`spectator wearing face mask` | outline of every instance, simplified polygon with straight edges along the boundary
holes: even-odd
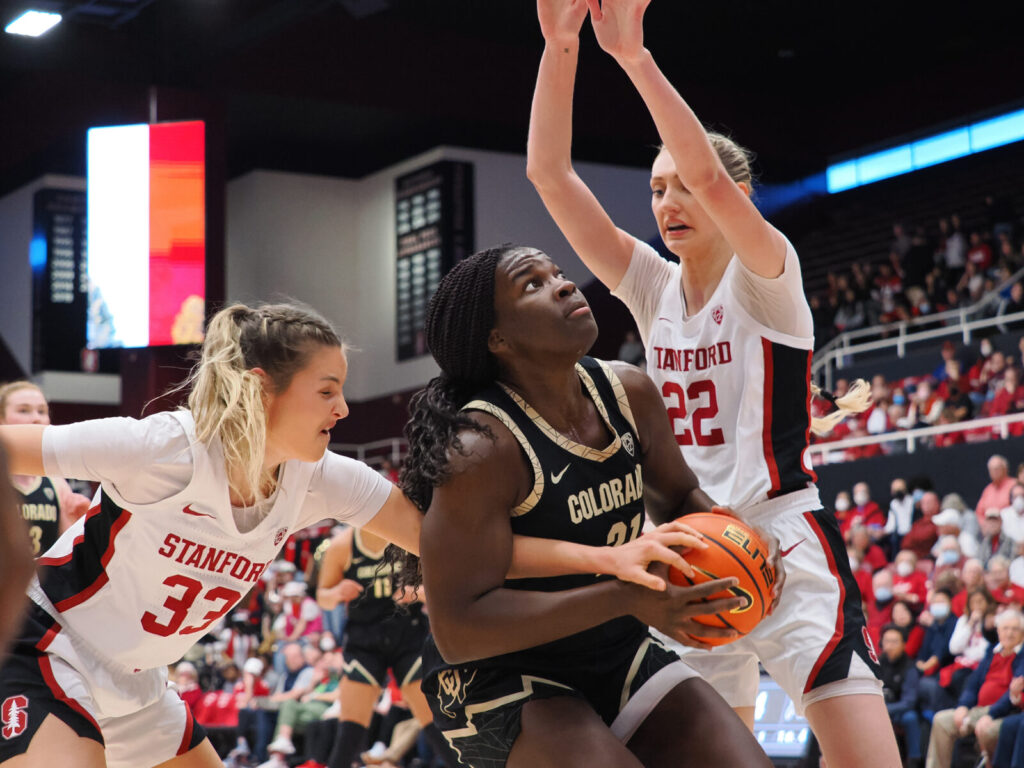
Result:
[[[919,559],[930,557],[931,549],[938,539],[938,530],[932,519],[939,511],[939,496],[931,490],[921,493],[919,505],[920,517],[913,522],[910,530],[901,542],[901,548],[915,553]]]
[[[841,534],[849,527],[848,522],[850,518],[852,506],[850,494],[846,491],[840,491],[836,496],[834,504],[834,509],[836,518],[839,523]]]
[[[949,649],[949,642],[957,621],[951,610],[952,593],[945,589],[937,589],[932,594],[927,609],[919,619],[923,624],[927,621],[924,638],[917,656],[917,668],[923,675],[932,676],[937,674],[940,668],[954,661]]]
[[[1024,542],[1024,485],[1019,482],[1015,482],[1010,491],[1010,504],[1001,510],[1002,526],[1004,534],[1018,543]]]
[[[872,500],[868,484],[864,482],[858,482],[853,488],[852,498],[854,506],[847,517],[846,524],[847,529],[852,525],[861,525],[865,527],[873,540],[877,540],[883,535],[886,517],[877,503]]]
[[[897,478],[892,481],[890,489],[890,500],[884,532],[887,536],[883,540],[883,548],[887,550],[886,555],[891,558],[899,549],[899,544],[903,537],[909,532],[913,522],[914,504],[914,498],[908,493],[906,481],[902,478]]]
[[[882,569],[875,573],[872,579],[871,597],[866,603],[869,632],[873,638],[879,638],[881,627],[891,622],[894,603],[893,582],[892,573],[887,569]]]
[[[944,509],[932,518],[932,522],[936,527],[939,537],[935,545],[932,549],[932,556],[936,561],[936,567],[940,566],[939,555],[944,541],[951,537],[955,540],[960,554],[964,558],[976,558],[979,550],[979,542],[976,537],[961,530],[961,515],[956,509]],[[963,562],[957,564],[962,568]]]
[[[983,339],[980,345],[979,358],[968,371],[967,376],[969,388],[969,396],[974,404],[979,407],[987,400],[987,383],[983,381],[983,373],[994,351],[993,345],[989,339]]]
[[[918,556],[911,550],[901,550],[897,555],[895,561],[895,574],[893,580],[893,592],[896,597],[918,605],[923,605],[927,597],[927,576],[917,568]]]
[[[855,524],[849,528],[845,538],[849,545],[855,553],[859,567],[867,566],[869,576],[880,569],[885,567],[889,562],[881,548],[871,538],[869,529],[861,524]]]
[[[941,535],[932,551],[935,562],[935,568],[932,575],[935,579],[941,574],[951,570],[958,576],[966,559],[961,551],[957,537],[953,535]]]
[[[979,546],[979,558],[986,567],[991,558],[998,556],[1008,559],[1013,557],[1016,549],[1015,543],[1010,537],[1003,534],[1002,527],[1002,517],[1001,510],[996,508],[989,508],[985,513],[982,523],[982,535]]]

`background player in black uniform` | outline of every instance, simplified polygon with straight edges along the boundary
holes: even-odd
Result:
[[[411,447],[402,479],[405,490],[426,512],[421,535],[422,567],[434,633],[424,652],[424,689],[438,725],[465,765],[481,768],[504,766],[756,766],[770,763],[740,719],[706,683],[650,636],[642,621],[689,642],[687,632],[709,633],[691,620],[693,615],[739,607],[734,597],[698,604],[698,600],[735,584],[731,578],[688,589],[669,586],[663,593],[590,575],[506,582],[513,532],[591,544],[620,544],[640,535],[645,506],[657,523],[712,506],[678,452],[659,394],[647,376],[634,367],[582,358],[598,335],[587,301],[546,255],[535,250],[509,246],[482,252],[458,264],[441,284],[427,312],[427,343],[443,372],[416,398],[408,433]]]
[[[438,748],[443,746],[420,686],[422,675],[421,654],[429,626],[418,595],[412,590],[396,594],[394,572],[401,564],[384,557],[387,540],[350,528],[333,538],[320,563],[317,598],[322,608],[334,607],[340,602],[347,602],[347,619],[342,643],[344,662],[340,692],[340,710],[338,731],[328,764],[332,768],[349,768],[365,745],[366,736],[375,705],[386,682],[387,671],[391,670],[412,713]],[[405,604],[401,608],[396,605],[396,598]]]
[[[7,461],[5,448],[0,443],[0,661],[4,657],[8,641],[20,624],[23,612],[27,605],[25,589],[34,572],[31,551],[24,538],[20,514],[12,487],[7,480]]]
[[[68,526],[87,511],[90,503],[88,498],[71,490],[66,481],[61,478],[25,476],[20,475],[12,477],[12,482],[19,495],[20,511],[28,526],[34,557],[45,553]],[[15,381],[0,387],[0,424],[50,424],[48,403],[42,391],[29,381]]]

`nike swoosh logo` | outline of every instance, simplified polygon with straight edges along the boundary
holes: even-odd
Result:
[[[192,509],[190,503],[183,508],[183,513],[193,516],[206,517],[210,518],[215,519],[215,516],[207,513],[198,512]]]
[[[551,480],[553,484],[558,484],[564,475],[571,465],[567,464],[563,469],[563,470],[556,475],[555,473],[551,473]]]
[[[780,555],[784,558],[798,546],[806,540],[806,536],[793,545],[786,549],[780,550]]]

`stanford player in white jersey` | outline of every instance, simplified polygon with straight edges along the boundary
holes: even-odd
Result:
[[[775,613],[745,638],[711,652],[695,651],[686,656],[752,726],[759,659],[807,715],[831,768],[898,768],[901,762],[876,676],[877,658],[866,637],[859,596],[833,516],[822,510],[806,450],[809,438],[810,364],[813,345],[811,314],[803,295],[798,257],[787,239],[764,219],[750,200],[751,182],[748,157],[731,139],[708,133],[659,69],[643,44],[643,17],[649,0],[538,0],[539,17],[546,44],[535,90],[528,148],[528,175],[565,236],[592,272],[631,308],[646,346],[649,373],[660,387],[679,446],[708,494],[778,539],[785,559],[786,585]],[[652,167],[652,207],[664,244],[680,259],[678,266],[661,260],[653,249],[617,227],[571,166],[571,108],[581,26],[589,10],[598,43],[624,68],[647,106],[665,145]]]
[[[107,419],[63,426],[23,425],[0,427],[14,473],[29,475],[57,474],[100,482],[100,501],[39,559],[40,577],[29,586],[30,611],[0,672],[0,765],[58,765],[73,768],[212,768],[222,763],[181,699],[167,687],[167,668],[242,599],[293,532],[329,516],[345,521],[416,552],[422,515],[402,493],[364,464],[326,452],[332,426],[349,412],[342,391],[348,365],[341,341],[328,323],[311,311],[285,304],[253,309],[237,304],[218,313],[210,322],[201,361],[190,378],[189,409],[141,419]],[[517,541],[514,559],[521,575],[601,571],[652,584],[646,567],[652,559],[681,564],[669,547],[692,541],[678,524],[671,524],[656,536],[626,547],[565,549],[564,542]]]

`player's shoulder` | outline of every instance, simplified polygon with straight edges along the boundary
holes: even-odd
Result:
[[[504,412],[499,410],[485,411],[471,409],[463,412],[466,418],[473,422],[475,428],[466,427],[459,430],[456,437],[448,451],[449,470],[454,474],[478,471],[509,460],[518,456],[519,446],[507,418],[503,418]]]

